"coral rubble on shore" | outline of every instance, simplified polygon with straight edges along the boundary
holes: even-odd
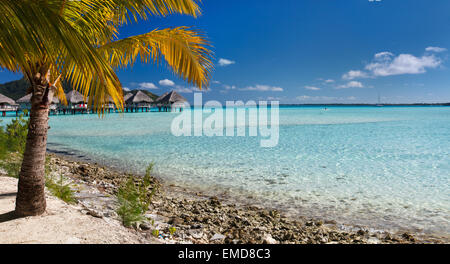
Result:
[[[180,193],[184,189],[164,185],[160,180],[153,178],[154,184],[160,186],[154,196],[149,210],[145,215],[147,220],[138,224],[135,228],[142,237],[150,240],[156,237],[163,243],[436,243],[443,242],[438,239],[419,237],[408,233],[392,234],[388,232],[371,232],[366,229],[350,230],[342,230],[334,221],[325,221],[302,218],[288,218],[276,210],[271,210],[250,205],[236,205],[228,201],[221,201],[216,197],[207,197],[199,193]],[[72,160],[51,154],[50,164],[54,173],[62,174],[82,186],[85,191],[79,191],[77,195],[80,202],[85,208],[84,212],[96,217],[118,219],[115,209],[118,203],[114,199],[118,186],[130,175],[94,164]]]

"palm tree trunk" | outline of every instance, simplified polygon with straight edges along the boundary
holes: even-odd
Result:
[[[48,119],[49,105],[52,100],[54,91],[53,87],[41,85],[33,85],[32,89],[33,93],[31,100],[30,120],[25,150],[21,170],[19,175],[18,192],[16,200],[15,214],[19,216],[28,216],[39,215],[45,212],[46,206],[45,193],[44,189],[45,185],[45,161],[47,137],[48,125]]]

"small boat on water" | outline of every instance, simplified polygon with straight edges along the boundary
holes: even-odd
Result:
[[[384,105],[380,103],[380,94],[378,94],[378,103],[374,106],[380,107],[384,106]]]

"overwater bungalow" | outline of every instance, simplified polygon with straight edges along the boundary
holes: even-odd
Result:
[[[186,101],[187,103],[187,99],[182,96],[178,93],[174,91],[171,91],[171,92],[161,95],[155,102],[158,108],[159,112],[163,111],[165,112],[172,111],[176,111],[177,107],[181,112],[185,104]]]
[[[71,113],[74,114],[77,112],[84,113],[88,113],[87,104],[87,98],[83,98],[85,97],[79,92],[75,90],[73,90],[66,94],[67,103],[68,103],[67,107],[62,107],[61,109],[65,115],[66,111]]]
[[[126,111],[137,112],[138,112],[140,108],[142,112],[146,112],[150,109],[153,102],[153,100],[147,95],[141,91],[138,91],[137,93],[127,98],[123,98],[125,99],[126,107]],[[128,96],[128,95],[129,94],[125,95]]]
[[[114,112],[115,112],[116,108],[114,101],[111,96],[109,96],[107,101],[103,104],[104,108],[105,111],[109,113]]]
[[[170,92],[166,92],[160,96],[155,100],[155,104],[158,105],[162,98],[163,98]]]
[[[108,112],[110,113],[111,111],[114,112],[116,108],[113,98],[110,95],[108,98],[108,101],[105,107]]]
[[[31,98],[32,94],[30,93],[21,98],[17,100],[17,102],[19,106],[18,110],[23,112],[27,114],[25,115],[28,115],[31,109]],[[49,107],[49,113],[53,113],[54,114],[58,113],[58,109],[60,101],[59,100],[55,95],[52,100],[52,102]]]
[[[102,104],[103,106],[104,111],[109,113],[114,112],[115,112],[116,108],[114,101],[111,96],[109,96],[105,103]],[[91,106],[89,106],[87,112],[90,113],[94,113],[95,111],[93,107]],[[85,101],[86,102],[88,102],[89,101],[89,97],[87,97]]]
[[[18,108],[18,106],[13,99],[10,98],[1,94],[0,95],[0,111],[2,116],[6,116],[6,112],[16,112]]]
[[[124,95],[124,108],[126,109],[124,109],[127,113],[129,109],[128,110],[127,104],[127,100],[133,96],[133,95],[132,93],[128,93]]]

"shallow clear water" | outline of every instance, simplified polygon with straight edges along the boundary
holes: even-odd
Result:
[[[281,107],[280,112],[280,129],[279,144],[273,148],[260,148],[258,137],[175,137],[170,132],[171,120],[179,114],[171,113],[128,113],[124,115],[112,114],[100,119],[95,115],[51,116],[48,148],[55,151],[62,151],[133,171],[143,172],[148,162],[155,162],[158,174],[167,181],[217,194],[225,194],[247,202],[263,203],[270,206],[283,208],[290,213],[335,220],[345,223],[388,229],[407,229],[435,233],[450,234],[450,107],[329,107],[327,112],[321,107]]]

